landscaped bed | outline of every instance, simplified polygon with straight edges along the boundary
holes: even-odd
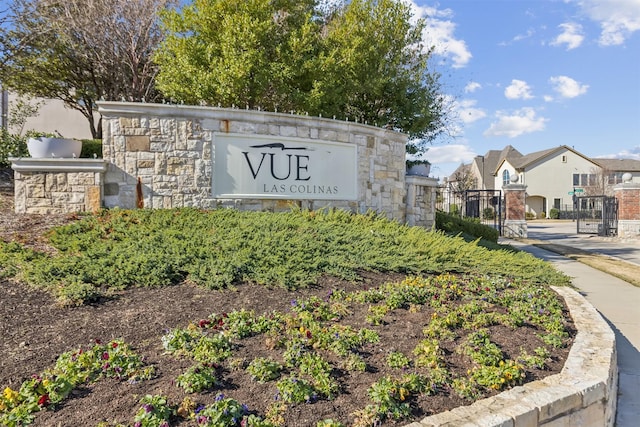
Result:
[[[33,420],[33,425],[158,425],[272,425],[295,426],[336,425],[400,425],[560,371],[575,331],[562,302],[548,285],[566,284],[569,280],[538,259],[506,248],[491,250],[436,232],[403,226],[375,215],[354,215],[339,211],[268,213],[184,209],[165,211],[106,211],[94,216],[56,218],[66,224],[36,241],[33,234],[44,235],[45,225],[18,232],[2,231],[0,245],[0,333],[3,338],[0,344],[0,423],[15,419]],[[25,216],[21,219],[39,224],[40,218]]]

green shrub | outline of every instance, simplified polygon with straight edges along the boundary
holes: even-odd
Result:
[[[552,208],[549,213],[549,218],[552,219],[558,219],[559,217],[559,210],[555,208]]]
[[[528,220],[532,220],[536,219],[536,215],[532,212],[526,212],[525,215],[525,219]]]
[[[0,128],[0,166],[9,166],[10,164],[8,157],[23,157],[27,155],[26,137],[11,134],[4,128]]]
[[[494,209],[490,207],[487,207],[483,209],[483,218],[486,219],[495,219],[495,211]]]
[[[471,236],[474,238],[481,238],[496,243],[500,233],[492,227],[481,224],[478,219],[472,218],[460,218],[454,215],[438,211],[436,214],[436,228],[445,232],[456,235],[461,234]]]
[[[102,139],[82,139],[82,148],[80,156],[82,158],[93,158],[95,153],[95,158],[103,158],[102,147]]]

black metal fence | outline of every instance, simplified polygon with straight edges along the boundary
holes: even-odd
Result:
[[[504,209],[504,201],[500,190],[465,190],[467,191],[456,193],[449,193],[440,198],[436,206],[438,210],[465,218],[477,218],[481,223],[496,228],[502,235],[502,228],[505,214]]]
[[[582,234],[596,234],[602,236],[615,236],[617,233],[618,209],[618,204],[615,197],[603,196],[588,196],[584,197],[576,197],[575,218],[577,222],[577,233]]]

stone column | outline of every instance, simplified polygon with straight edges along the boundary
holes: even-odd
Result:
[[[513,175],[511,179],[511,183],[503,186],[503,190],[505,195],[505,209],[506,215],[502,234],[506,237],[513,238],[526,238],[528,234],[525,214],[526,206],[526,190],[527,186],[522,184],[517,183],[518,179],[518,175]]]
[[[623,183],[614,186],[614,194],[618,202],[618,237],[636,237],[640,236],[640,183],[633,183],[631,174],[626,172],[623,176]]]

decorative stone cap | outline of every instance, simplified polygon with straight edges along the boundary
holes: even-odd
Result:
[[[12,169],[18,172],[105,172],[107,168],[107,162],[103,159],[92,159],[78,158],[74,159],[62,158],[9,158]]]

